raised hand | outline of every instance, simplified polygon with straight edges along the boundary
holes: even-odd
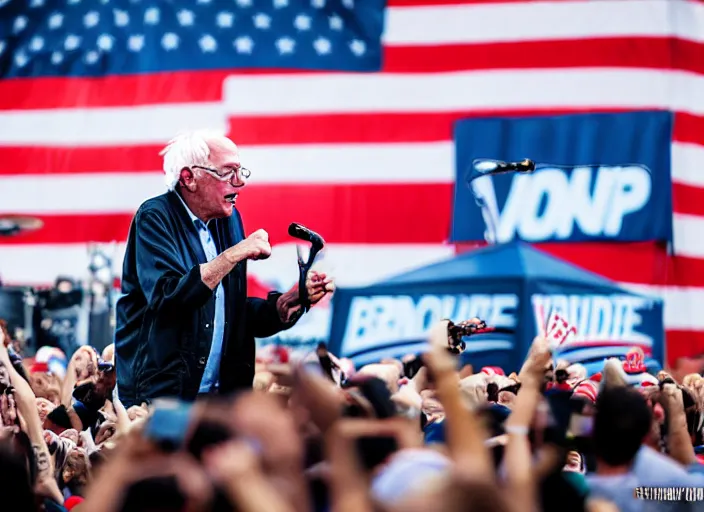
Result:
[[[4,320],[0,320],[0,345],[7,347],[9,346],[12,340],[7,328],[7,324]]]
[[[269,235],[265,230],[260,229],[251,234],[247,238],[236,245],[235,247],[241,250],[245,259],[259,260],[268,258],[271,254],[271,246],[269,242]]]
[[[329,293],[333,293],[335,286],[332,278],[323,273],[315,271],[309,271],[307,277],[306,286],[309,299],[311,304],[316,304]]]

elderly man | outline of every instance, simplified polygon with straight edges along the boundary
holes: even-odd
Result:
[[[247,297],[246,260],[266,259],[272,253],[267,232],[260,229],[246,237],[241,218],[235,207],[236,198],[244,189],[250,171],[241,166],[238,147],[228,138],[206,132],[194,132],[175,137],[161,153],[169,192],[143,202],[133,219],[127,244],[122,277],[122,296],[117,304],[115,351],[119,396],[126,407],[166,396],[193,399],[199,394],[228,393],[251,387],[254,375],[255,337],[267,337],[293,326],[300,308],[297,285],[285,293],[270,293],[267,300]],[[312,305],[334,289],[332,281],[323,274],[310,272],[307,288]]]

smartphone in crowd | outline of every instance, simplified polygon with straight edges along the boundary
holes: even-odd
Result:
[[[155,442],[163,451],[174,451],[183,446],[191,424],[191,418],[192,404],[176,400],[166,399],[156,401],[154,410],[145,427],[144,433],[145,437]]]
[[[567,435],[567,443],[570,449],[581,453],[589,467],[593,469],[593,439],[592,439],[594,424],[594,417],[589,415],[582,414],[582,412],[575,412],[571,415]]]
[[[407,361],[403,362],[404,370],[404,376],[409,379],[413,379],[415,376],[424,365],[424,362],[421,356],[417,356]]]
[[[326,344],[321,342],[317,345],[316,354],[318,358],[318,361],[324,375],[331,381],[335,382],[333,371],[334,364],[331,359],[328,352]]]

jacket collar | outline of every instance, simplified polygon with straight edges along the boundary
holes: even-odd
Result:
[[[190,209],[183,198],[182,197],[177,191],[173,191],[173,192],[185,209],[192,222],[195,224],[196,222],[201,220],[190,210]]]

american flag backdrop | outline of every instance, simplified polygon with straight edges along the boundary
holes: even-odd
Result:
[[[655,243],[621,244],[542,244],[541,248],[639,291],[665,297],[668,358],[704,351],[704,3],[700,0],[557,0],[551,1],[479,0],[0,0],[0,214],[27,214],[44,220],[43,230],[0,240],[0,275],[6,283],[46,284],[60,274],[83,276],[87,269],[86,243],[118,241],[117,273],[132,214],[143,200],[164,190],[158,150],[181,128],[222,128],[241,148],[243,164],[252,170],[251,184],[238,200],[247,231],[266,228],[275,247],[272,259],[250,265],[251,276],[262,286],[288,286],[296,280],[295,247],[285,231],[290,221],[300,222],[321,233],[330,244],[323,263],[336,277],[339,286],[363,284],[462,251],[448,243],[454,175],[453,121],[472,116],[662,109],[675,111],[672,151],[674,242],[672,249]]]

